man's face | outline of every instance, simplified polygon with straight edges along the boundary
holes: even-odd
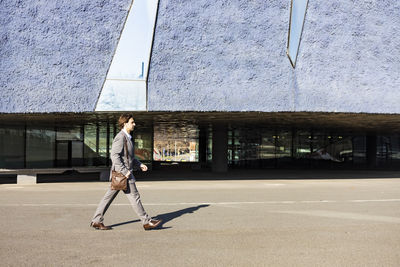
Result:
[[[128,122],[124,124],[126,125],[124,126],[125,128],[128,133],[133,131],[134,128],[136,124],[135,123],[133,118],[130,118]]]

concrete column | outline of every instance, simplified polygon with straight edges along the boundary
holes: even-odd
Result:
[[[215,172],[227,172],[228,170],[228,158],[227,160],[228,152],[228,142],[227,129],[226,125],[220,124],[215,124],[214,126],[213,124],[212,141],[212,171]]]
[[[21,174],[17,175],[17,184],[21,185],[25,185],[36,184],[37,182],[37,175],[35,174],[28,174],[20,175]]]
[[[367,163],[367,167],[373,168],[376,167],[376,162],[377,156],[376,158],[377,150],[377,137],[375,136],[367,136],[366,139],[366,153]]]
[[[206,128],[204,127],[200,127],[199,130],[199,160],[200,168],[202,168],[206,167],[207,163],[207,135]]]

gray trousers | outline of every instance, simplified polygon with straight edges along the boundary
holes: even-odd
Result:
[[[132,207],[139,217],[143,224],[147,224],[152,218],[147,214],[142,205],[139,192],[138,191],[135,183],[133,179],[128,179],[128,183],[127,190],[123,191],[131,203]],[[104,215],[108,208],[119,192],[119,190],[112,190],[111,185],[100,202],[93,217],[92,222],[98,223],[102,223],[104,220]]]

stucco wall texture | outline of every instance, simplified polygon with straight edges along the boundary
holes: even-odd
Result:
[[[108,69],[129,8],[132,0],[81,0],[77,1],[63,0],[52,1],[38,0],[0,0],[0,112],[6,113],[45,112],[76,112],[93,111]]]
[[[290,0],[259,1],[245,0],[218,0],[176,1],[160,0],[159,8],[148,83],[148,110],[161,111],[178,111],[183,110],[206,111],[262,111],[266,112],[289,111],[387,113],[400,113],[400,2],[392,0],[368,1],[357,1],[339,0],[335,1],[309,0],[308,8],[296,68],[293,70],[286,55]]]
[[[334,1],[310,0],[308,7],[296,69],[293,70],[285,53],[287,42],[290,0],[257,1],[253,0],[160,0],[148,81],[148,111],[261,111],[265,112],[294,111],[384,113],[400,113],[400,1],[391,0],[369,1],[357,1],[341,0]],[[90,112],[94,110],[132,0],[85,0],[75,1],[59,0],[55,1],[33,0],[0,0],[0,113],[51,112]]]

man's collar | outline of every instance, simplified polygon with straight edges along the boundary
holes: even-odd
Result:
[[[124,129],[122,129],[122,130],[126,135],[129,139],[130,141],[132,138],[132,136]]]

